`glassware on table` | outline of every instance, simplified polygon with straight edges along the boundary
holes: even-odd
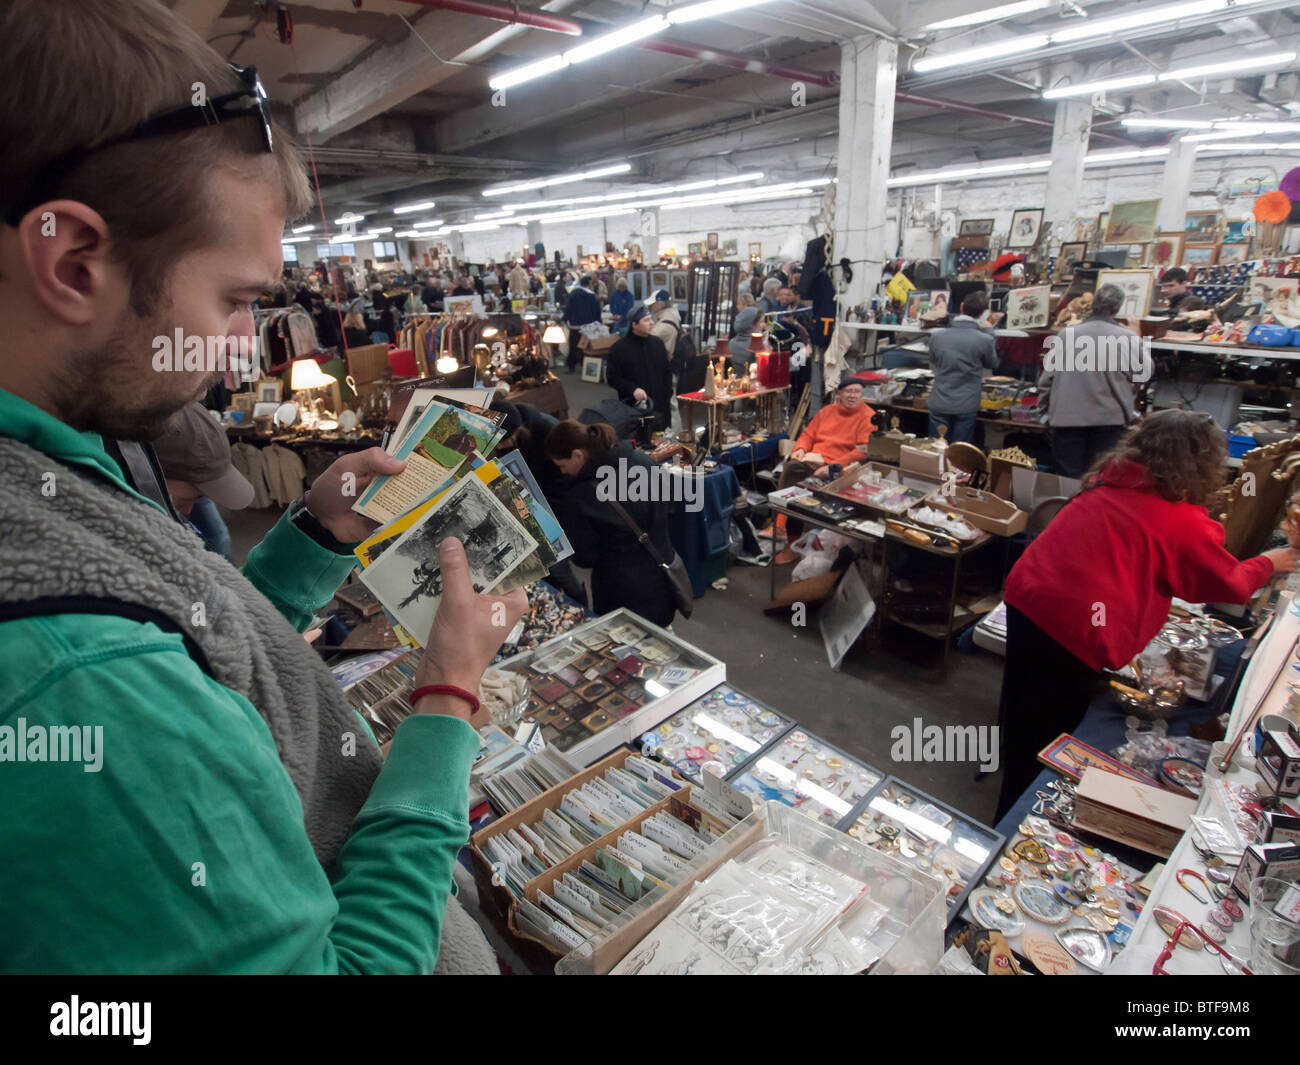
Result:
[[[1274,907],[1292,892],[1300,892],[1300,885],[1272,877],[1259,877],[1250,884],[1250,966],[1255,973],[1261,975],[1300,975],[1300,920],[1280,914]]]

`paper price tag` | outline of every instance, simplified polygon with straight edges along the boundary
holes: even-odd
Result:
[[[1300,922],[1300,885],[1292,884],[1273,907],[1274,912],[1285,919],[1294,922]]]

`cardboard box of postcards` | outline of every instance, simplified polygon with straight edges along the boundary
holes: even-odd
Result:
[[[494,870],[485,848],[486,840],[540,819],[544,810],[558,810],[565,794],[595,778],[602,777],[608,768],[621,768],[633,751],[620,748],[564,782],[486,826],[471,837],[470,850],[481,908],[501,934],[510,940],[524,959],[539,968],[550,967],[563,954],[553,946],[522,929],[516,919],[518,908],[517,901]],[[623,832],[638,830],[644,820],[662,811],[683,820],[683,812],[710,823],[725,833],[730,827],[717,822],[710,814],[691,805],[691,785],[668,766],[663,766],[664,774],[684,783],[680,790],[643,810],[639,814],[529,881],[525,887],[525,897],[535,904],[538,890],[549,891],[555,880],[581,866],[584,861],[594,861],[598,849],[616,843]]]

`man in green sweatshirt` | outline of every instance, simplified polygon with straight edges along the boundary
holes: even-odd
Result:
[[[238,572],[131,484],[112,441],[148,441],[175,411],[204,394],[225,367],[211,364],[212,342],[253,334],[251,303],[281,275],[281,230],[310,206],[310,189],[291,145],[270,119],[254,73],[232,68],[156,0],[12,0],[0,7],[0,57],[9,85],[0,103],[0,133],[9,149],[0,161],[0,318],[7,326],[0,362],[0,802],[0,926],[6,929],[0,972],[431,972],[457,852],[467,839],[467,772],[478,746],[466,699],[444,692],[423,697],[396,733],[387,760],[300,632],[353,566],[350,548],[372,529],[350,506],[373,476],[403,468],[377,449],[339,459],[281,519]],[[420,682],[476,691],[483,670],[526,604],[522,591],[500,598],[473,594],[463,547],[451,539],[441,547],[445,591],[420,669]]]

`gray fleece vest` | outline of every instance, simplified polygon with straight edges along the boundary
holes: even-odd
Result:
[[[381,755],[320,658],[269,600],[223,558],[205,549],[199,537],[153,507],[79,467],[66,465],[13,439],[0,437],[0,475],[7,490],[0,516],[0,603],[11,604],[44,598],[88,597],[120,603],[128,617],[138,607],[167,616],[191,647],[197,645],[213,679],[248,699],[267,723],[281,758],[302,800],[306,830],[319,862],[329,873],[381,766]],[[54,472],[54,496],[42,496],[43,476]],[[355,755],[343,754],[347,733],[355,736]],[[170,712],[193,712],[179,702]]]

